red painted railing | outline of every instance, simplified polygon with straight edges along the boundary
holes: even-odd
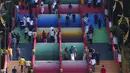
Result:
[[[118,61],[118,54],[115,54],[116,51],[115,50],[113,39],[113,34],[112,36],[111,30],[109,26],[111,21],[107,21],[109,22],[106,22],[106,24],[109,36],[112,47],[112,51],[113,51],[116,62],[117,62],[118,68],[120,71],[120,65]],[[105,9],[104,11],[104,16],[106,20],[107,18],[105,13]]]
[[[38,21],[37,23],[38,17],[38,10],[39,9],[35,8],[36,18],[34,31],[35,32],[34,35],[33,47],[32,52],[33,52],[32,59],[32,67],[34,70],[35,57],[36,44],[36,40],[37,32],[36,34],[37,27]]]
[[[82,20],[81,19],[82,23],[82,30],[84,41],[84,45],[86,52],[88,49],[87,39],[85,31],[85,27],[82,15],[81,8],[80,9],[80,16]],[[86,55],[88,64],[87,67],[88,65],[87,70],[91,69],[90,68],[90,64],[89,61],[90,63],[90,58],[88,54]],[[81,0],[80,1],[80,7],[81,5]]]
[[[59,47],[59,52],[60,62],[59,60],[60,64],[59,62],[60,68],[59,66],[60,70],[60,73],[64,72],[63,71],[62,66],[62,38],[61,33],[60,20],[60,7],[58,10],[58,19],[59,17],[58,26],[58,35],[59,41],[58,39]],[[60,5],[60,0],[58,0],[58,5]]]

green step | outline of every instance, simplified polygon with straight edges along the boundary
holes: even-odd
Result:
[[[106,28],[100,28],[102,29],[94,28],[93,39],[93,43],[109,43],[109,36]]]
[[[59,60],[59,47],[58,43],[37,43],[36,46],[36,60]],[[75,46],[77,50],[77,59],[79,59],[77,60],[82,59],[84,47],[84,44],[82,43],[62,43],[62,55],[63,53],[65,48],[68,47],[68,52],[71,46]]]
[[[73,4],[79,4],[79,0],[61,0],[61,4],[69,4],[71,2]],[[45,4],[46,4],[50,1],[49,0],[45,0]],[[50,0],[51,3],[53,3],[54,0]],[[59,0],[55,0],[57,1]]]
[[[22,32],[21,32],[19,27],[18,27],[14,29],[14,31],[17,35],[18,32],[20,36],[20,42],[18,43],[29,43],[27,39],[24,39],[24,33],[22,36]],[[27,38],[28,38],[28,37],[27,36]]]

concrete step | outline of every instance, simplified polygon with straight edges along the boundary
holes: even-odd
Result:
[[[21,70],[19,65],[19,61],[9,61],[8,64],[7,68],[8,66],[8,73],[12,73],[12,68],[13,70],[14,66],[16,66],[17,72],[17,73],[21,73]]]
[[[107,73],[118,73],[118,67],[115,60],[102,60],[101,62],[100,60],[100,65],[96,65],[96,72],[93,73],[100,73],[102,66],[103,64],[106,69]]]

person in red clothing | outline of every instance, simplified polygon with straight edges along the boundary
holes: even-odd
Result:
[[[44,44],[46,41],[46,33],[43,29],[42,36],[42,40]]]
[[[103,66],[102,64],[101,73],[106,73],[106,68],[104,68],[104,64]]]

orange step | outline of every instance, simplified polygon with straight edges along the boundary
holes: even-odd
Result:
[[[117,64],[115,60],[101,60],[100,63],[100,65],[96,65],[96,72],[92,72],[95,73],[102,73],[100,71],[102,67],[103,64],[106,69],[107,73],[118,73],[118,68]]]
[[[12,73],[12,68],[13,70],[14,66],[16,66],[17,72],[17,73],[21,73],[20,66],[19,65],[19,61],[9,61],[7,66],[8,68],[8,73]]]

